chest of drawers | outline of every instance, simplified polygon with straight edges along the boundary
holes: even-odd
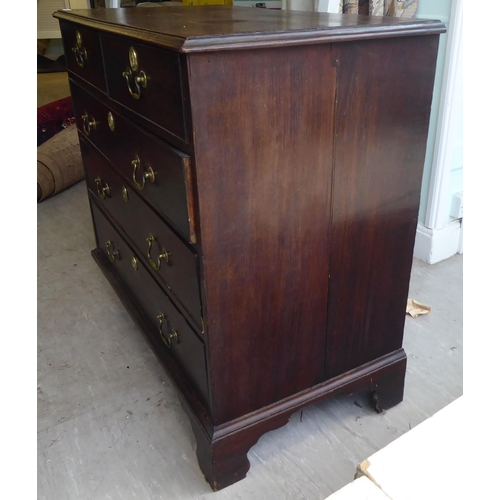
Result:
[[[177,387],[179,397],[194,430],[200,467],[214,491],[244,478],[249,467],[247,452],[264,433],[285,424],[294,411],[337,394],[366,389],[378,411],[402,401],[406,363],[402,340],[439,37],[444,30],[442,22],[207,6],[154,9],[131,8],[57,12],[62,32],[96,238],[92,254]]]

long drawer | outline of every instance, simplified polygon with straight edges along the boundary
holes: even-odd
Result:
[[[97,242],[97,247],[109,260],[112,268],[118,277],[125,285],[128,291],[139,306],[150,327],[146,333],[156,353],[160,358],[165,357],[173,358],[193,387],[197,390],[206,405],[208,401],[208,388],[205,343],[197,336],[183,316],[151,276],[142,259],[129,247],[120,233],[91,199],[91,203]]]
[[[158,280],[165,286],[201,330],[201,307],[198,271],[198,257],[195,251],[175,234],[169,227],[135,192],[130,186],[107,162],[94,147],[80,135],[81,154],[85,164],[88,189],[94,196],[96,201],[116,222],[122,229],[134,249],[148,265]]]
[[[196,243],[196,236],[194,218],[194,199],[189,156],[172,147],[134,124],[109,107],[106,103],[91,95],[71,80],[70,85],[74,103],[77,127],[130,182],[132,188],[166,218],[177,231],[190,243]]]

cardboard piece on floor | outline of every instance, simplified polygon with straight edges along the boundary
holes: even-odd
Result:
[[[419,302],[413,299],[409,299],[408,298],[407,303],[406,313],[410,314],[413,318],[416,318],[417,316],[430,313],[431,309],[430,307]]]

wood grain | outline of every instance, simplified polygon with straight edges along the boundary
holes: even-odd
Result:
[[[61,22],[61,33],[68,71],[83,79],[104,93],[106,90],[106,86],[102,53],[99,32],[93,29],[67,22]],[[86,56],[83,67],[79,66],[72,49],[77,47],[76,36],[76,31],[80,32],[82,39],[82,48],[85,50]]]
[[[180,376],[185,378],[205,408],[210,408],[209,401],[206,364],[205,346],[190,327],[185,318],[151,276],[146,263],[127,245],[122,236],[93,200],[91,200],[93,215],[97,238],[97,251],[108,266],[107,274],[112,273],[122,283],[121,289],[126,288],[131,296],[132,302],[138,305],[147,324],[145,331],[146,336],[156,355],[165,363],[174,365]],[[159,322],[157,318],[158,314],[164,314],[165,318],[162,325],[162,331],[165,336],[175,330],[178,336],[178,341],[173,341],[170,349],[165,345],[159,333]],[[119,252],[113,263],[108,262],[106,241],[112,241],[112,249]],[[138,263],[136,271],[131,264],[132,255],[138,258]]]
[[[95,130],[91,130],[88,138],[113,165],[127,181],[131,189],[137,192],[166,219],[185,240],[191,243],[196,242],[195,220],[190,161],[188,156],[140,127],[136,123],[125,118],[111,106],[109,100],[96,98],[71,78],[70,82],[73,99],[77,125],[82,132],[82,116],[86,113],[96,121]],[[138,190],[133,181],[134,168],[132,162],[138,156],[141,166],[136,169],[136,181],[145,188]],[[154,182],[147,180],[143,183],[142,176],[149,168],[153,169],[155,176]],[[109,130],[108,121],[109,112],[113,117],[115,130]]]
[[[401,346],[439,35],[444,29],[442,22],[252,9],[204,8],[116,9],[56,13],[57,17],[100,31],[100,41],[104,49],[106,93],[90,139],[97,149],[82,139],[98,242],[94,256],[129,311],[155,346],[159,337],[152,324],[161,305],[155,291],[171,300],[172,314],[192,335],[177,358],[163,362],[176,384],[196,435],[199,463],[213,489],[220,489],[244,477],[249,467],[247,452],[262,434],[285,424],[292,412],[333,395],[365,388],[376,393],[375,408],[379,411],[402,401],[407,357]],[[167,158],[164,140],[180,149],[184,163],[175,178],[191,185],[188,209],[194,215],[197,242],[189,246],[154,207],[145,190],[131,190],[128,202],[115,196],[124,180],[122,148],[130,169],[129,151],[148,144],[155,162]],[[104,220],[109,231],[144,263],[164,249],[171,252],[171,261],[156,272],[150,268],[138,284],[131,268],[106,265],[102,245]],[[148,73],[148,88],[140,98],[131,102],[123,76],[130,44],[137,46],[140,68]],[[108,104],[121,117],[134,123],[133,132],[119,136],[109,166],[109,140],[100,135],[105,127]],[[80,77],[82,92],[74,85],[77,109],[95,104],[98,91]],[[101,201],[94,200],[97,186],[91,184],[100,175],[109,180],[112,196]],[[154,248],[147,247],[148,235],[156,236]],[[190,329],[195,321],[200,323],[197,333]],[[193,169],[185,170],[188,156]],[[94,202],[106,211],[101,215]]]
[[[328,234],[331,197],[331,180],[336,67],[336,52],[330,45],[193,56],[190,60],[191,86],[195,88],[203,86],[203,92],[192,93],[191,100],[194,129],[207,314],[213,390],[225,396],[214,401],[214,420],[218,423],[243,415],[318,383],[323,377],[323,356],[325,341],[329,243]],[[231,83],[221,93],[221,77]]]
[[[87,183],[90,191],[94,194],[96,202],[110,215],[114,222],[125,233],[127,242],[147,264],[153,272],[155,278],[176,304],[196,327],[197,330],[201,329],[201,309],[199,287],[198,257],[190,245],[181,240],[172,230],[113,169],[86,140],[81,137],[81,149],[83,158],[87,167]],[[157,262],[160,251],[164,249],[170,253],[169,262],[161,261],[160,270],[153,270],[148,261],[148,254],[149,246],[147,238],[152,235],[157,239],[151,246],[150,254],[153,261]],[[102,200],[98,198],[98,187],[95,181],[98,176],[101,180],[101,190],[104,185],[109,186],[109,195]],[[122,195],[123,185],[128,189],[128,201],[124,199]]]
[[[191,53],[204,51],[244,49],[261,47],[302,45],[314,43],[325,43],[361,39],[442,33],[446,30],[442,21],[388,17],[364,16],[292,11],[279,11],[264,9],[255,12],[244,7],[217,6],[207,6],[173,7],[165,9],[121,9],[79,10],[68,13],[59,10],[54,16],[61,19],[78,20],[79,23],[105,31],[116,33],[181,52]]]
[[[184,111],[179,60],[179,55],[171,51],[166,51],[140,43],[135,43],[131,39],[123,37],[102,35],[101,40],[108,92],[109,97],[135,113],[144,117],[162,128],[182,141],[187,142],[188,138],[185,126]],[[129,50],[132,46],[135,50],[139,67],[129,79],[132,91],[137,93],[137,86],[133,84],[134,77],[138,76],[140,71],[144,71],[147,81],[146,89],[141,87],[140,98],[134,98],[129,91],[127,82],[122,73],[130,67],[129,56]]]
[[[333,377],[401,347],[420,196],[420,191],[427,137],[438,40],[437,36],[428,37],[356,42],[341,45],[336,122],[336,150],[334,164],[334,182],[333,207],[327,359],[327,378]]]

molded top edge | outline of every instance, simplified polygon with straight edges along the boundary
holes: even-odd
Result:
[[[104,31],[117,33],[165,47],[180,52],[195,52],[269,46],[283,46],[372,38],[435,34],[444,33],[446,29],[442,21],[374,16],[364,16],[295,11],[287,11],[215,5],[213,6],[185,6],[161,8],[134,8],[77,10],[63,9],[54,13],[54,17]]]

